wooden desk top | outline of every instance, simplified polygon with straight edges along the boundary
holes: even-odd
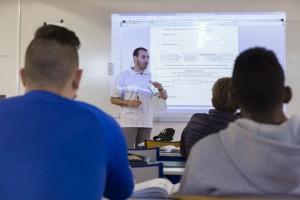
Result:
[[[193,196],[177,195],[171,199],[176,200],[291,200],[293,199],[294,200],[298,198],[285,199],[281,198],[249,198],[231,197],[213,197],[197,196]],[[155,200],[153,199],[135,199],[131,198],[128,200]],[[165,199],[154,199],[157,200],[167,200]]]
[[[284,198],[250,198],[232,197],[215,197],[197,196],[192,196],[180,195],[176,195],[171,199],[178,200],[286,200],[297,199],[295,198],[288,198],[290,199]]]

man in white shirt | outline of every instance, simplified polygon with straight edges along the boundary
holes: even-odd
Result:
[[[151,103],[151,100],[154,95],[165,100],[168,98],[167,92],[159,82],[152,81],[150,72],[146,71],[149,61],[149,57],[148,50],[142,47],[138,47],[140,48],[135,49],[133,53],[134,67],[131,68],[121,73],[116,80],[115,85],[111,98],[111,103],[117,105],[121,107],[120,116],[121,121],[121,125],[127,144],[127,148],[134,148],[138,146],[138,144],[144,142],[145,139],[149,139],[153,125],[153,111]],[[154,93],[157,88],[158,93]]]

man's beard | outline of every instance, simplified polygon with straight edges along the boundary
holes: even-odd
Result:
[[[148,63],[146,64],[141,64],[139,61],[138,65],[139,69],[143,70],[147,69]]]

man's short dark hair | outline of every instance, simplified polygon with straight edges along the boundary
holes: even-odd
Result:
[[[141,47],[137,48],[133,51],[133,57],[136,56],[137,58],[138,55],[140,50],[145,51],[149,51],[145,48]]]
[[[74,32],[62,27],[54,25],[44,25],[37,30],[34,38],[29,45],[26,52],[25,63],[25,75],[28,81],[38,85],[41,87],[46,86],[53,86],[58,88],[62,88],[72,75],[73,71],[78,68],[78,55],[77,51],[80,45],[80,41]]]
[[[273,52],[264,48],[260,48],[256,47],[247,50],[243,52],[236,58],[234,66],[232,79],[234,91],[235,91],[239,101],[240,105],[244,107],[248,111],[260,113],[261,112],[269,111],[280,103],[282,103],[284,88],[284,75],[282,67],[278,60]]]

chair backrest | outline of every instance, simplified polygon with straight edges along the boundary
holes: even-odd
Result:
[[[159,162],[157,162],[152,164],[136,165],[132,165],[131,167],[134,178],[136,183],[138,183],[156,178],[163,178],[163,164]]]
[[[135,154],[135,155],[139,155],[147,157],[151,158],[150,159],[150,161],[157,161],[159,156],[159,148],[157,147],[153,148],[142,148],[132,149],[128,149],[128,153]]]
[[[180,141],[161,141],[149,140],[145,140],[145,147],[148,148],[160,147],[163,146],[172,145],[176,147],[180,147]]]

